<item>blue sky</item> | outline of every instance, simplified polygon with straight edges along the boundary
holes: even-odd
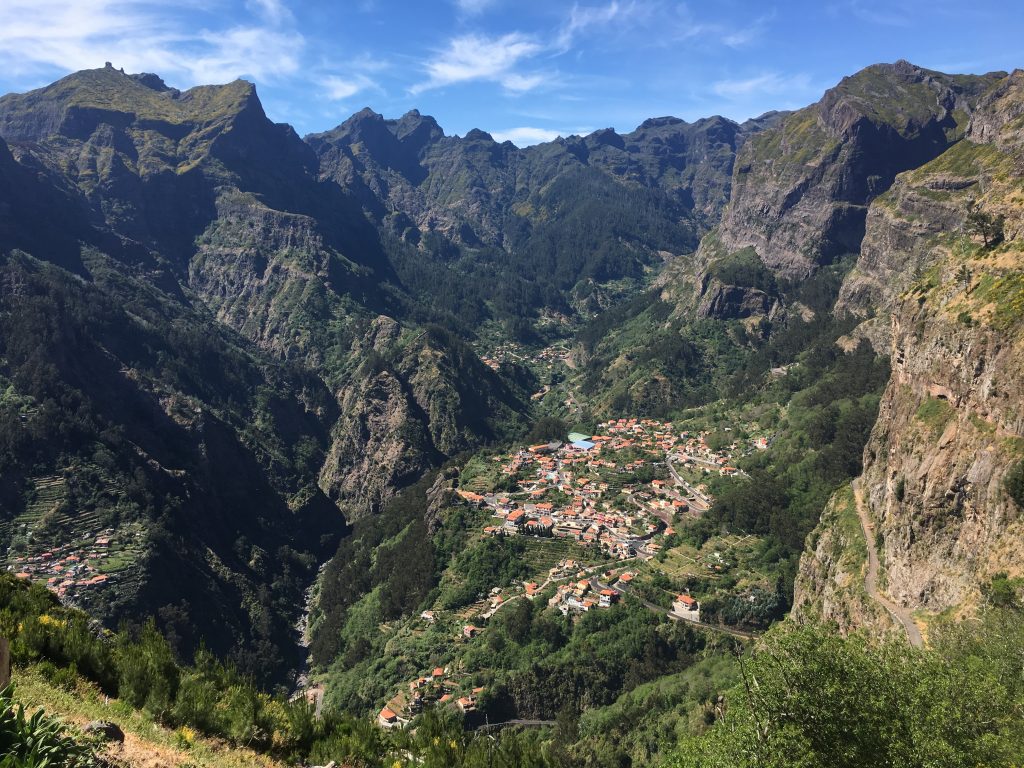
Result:
[[[1013,0],[830,0],[777,3],[736,0],[677,2],[667,0],[421,0],[29,0],[0,0],[0,92],[22,91],[51,82],[69,72],[110,62],[130,72],[153,71],[178,88],[244,77],[255,82],[269,116],[294,125],[300,134],[329,129],[365,105],[392,118],[414,107],[437,118],[447,134],[463,134],[474,126],[520,145],[609,126],[626,132],[650,116],[670,115],[691,119],[716,113],[740,120],[774,109],[796,108],[812,102],[843,76],[875,62],[905,58],[923,66],[950,72],[980,72],[1024,66],[1024,3]]]

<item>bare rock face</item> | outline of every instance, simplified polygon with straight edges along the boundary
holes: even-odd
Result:
[[[771,317],[779,305],[778,299],[755,287],[730,285],[725,284],[713,278],[706,278],[696,312],[697,317],[712,317],[722,319],[740,319],[752,317]]]
[[[864,582],[868,546],[857,516],[853,491],[848,485],[836,493],[828,503],[815,530],[809,536],[806,549],[800,561],[797,577],[792,616],[796,621],[823,620],[834,624],[844,633],[859,628],[869,627],[873,632],[883,633],[894,629],[892,621],[882,608],[865,593]]]
[[[1024,153],[1019,116],[1024,113],[1020,71],[997,84],[976,106],[967,138],[920,168],[902,174],[890,192],[873,202],[861,257],[844,286],[837,310],[863,317],[877,311],[875,342],[891,354],[892,376],[881,403],[878,419],[865,450],[863,483],[866,502],[876,526],[885,588],[894,601],[927,612],[969,613],[982,600],[982,589],[996,573],[1024,574],[1024,511],[1006,490],[1006,478],[1024,459],[1024,252],[1020,238],[1024,223]],[[829,577],[837,560],[821,556],[820,547],[804,556],[797,590],[806,604],[835,605],[853,592]],[[1002,243],[987,245],[965,222],[972,208],[987,217],[1005,216]],[[819,542],[839,534],[823,519]]]
[[[432,444],[424,419],[415,402],[405,391],[403,384],[394,373],[385,370],[345,389],[340,399],[342,416],[333,428],[331,446],[321,474],[321,484],[336,498],[343,498],[357,508],[374,509],[395,490],[411,483],[437,462],[439,457]]]
[[[787,116],[777,127],[750,138],[737,157],[731,198],[717,233],[726,253],[752,246],[768,267],[784,278],[801,278],[811,273],[818,265],[859,250],[869,203],[890,186],[898,173],[921,165],[940,154],[963,134],[971,107],[978,93],[997,79],[993,76],[955,79],[902,62],[891,65],[874,65],[842,81],[816,104]]]
[[[1023,569],[1019,554],[1024,543],[1021,510],[1004,489],[1005,476],[1020,461],[1024,438],[1024,415],[1019,411],[1023,393],[1019,384],[1024,368],[1024,345],[988,328],[958,328],[956,319],[931,317],[927,309],[904,308],[894,323],[893,379],[883,398],[878,421],[866,451],[865,476],[867,496],[881,533],[890,594],[905,605],[936,611],[979,601],[979,588],[1001,570],[1019,576]]]
[[[341,414],[331,432],[331,446],[320,477],[320,486],[356,517],[379,508],[381,503],[445,459],[496,438],[504,429],[521,427],[524,395],[515,391],[477,358],[473,351],[446,332],[436,328],[402,334],[400,325],[383,315],[372,322],[363,339],[356,344],[354,357],[365,360],[357,374],[337,392]]]

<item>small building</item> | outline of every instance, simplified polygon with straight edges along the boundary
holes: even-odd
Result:
[[[388,729],[401,726],[401,724],[396,713],[388,707],[384,707],[378,715],[377,722],[382,727]]]
[[[479,494],[466,490],[460,489],[456,492],[461,498],[473,505],[480,507],[484,506],[485,502],[485,497]]]
[[[462,636],[466,639],[472,639],[478,634],[480,630],[473,625],[465,625],[462,632]]]
[[[673,602],[673,613],[688,620],[695,621],[699,621],[699,612],[700,606],[698,601],[689,594],[679,594]]]
[[[434,623],[436,619],[434,611],[430,610],[424,610],[420,615],[421,619],[429,623]]]
[[[619,593],[614,590],[608,588],[601,590],[599,598],[599,606],[605,608],[609,608],[619,600]]]

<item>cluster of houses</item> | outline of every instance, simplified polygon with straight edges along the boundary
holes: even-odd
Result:
[[[694,495],[681,481],[656,479],[646,483],[634,480],[636,473],[646,466],[663,463],[671,452],[702,461],[714,461],[732,472],[728,453],[711,451],[703,440],[706,435],[677,434],[670,423],[649,419],[621,419],[600,424],[598,435],[570,434],[567,440],[534,445],[495,458],[503,475],[517,478],[518,490],[504,493],[478,493],[460,488],[459,495],[467,502],[490,510],[497,521],[485,527],[483,533],[489,536],[526,535],[569,539],[620,560],[652,556],[661,546],[654,540],[657,535],[669,533],[675,516],[691,512],[691,502],[706,508],[707,497]]]
[[[733,443],[726,449],[716,451],[711,449],[706,442],[707,432],[693,433],[682,433],[680,443],[676,448],[675,457],[679,463],[686,467],[700,472],[705,475],[714,474],[731,477],[741,474],[741,470],[733,466],[733,456],[738,444]],[[767,439],[762,437],[752,442],[755,447],[761,444],[767,445]]]
[[[620,592],[609,587],[603,587],[598,583],[585,578],[580,580],[560,585],[548,602],[549,607],[555,607],[564,615],[576,615],[588,612],[592,609],[605,609],[610,608],[620,600],[621,596]]]
[[[113,529],[105,529],[94,537],[92,542],[85,547],[65,545],[35,554],[18,555],[12,558],[8,567],[20,579],[41,581],[61,599],[72,599],[82,591],[105,584],[111,577],[99,571],[99,567],[108,555],[114,533]]]
[[[650,473],[643,470],[668,463],[669,456],[689,467],[732,474],[732,446],[722,451],[711,451],[706,442],[707,433],[678,433],[671,423],[650,419],[619,419],[599,424],[597,435],[569,434],[567,440],[534,445],[495,457],[499,476],[514,478],[514,490],[476,492],[462,487],[456,491],[466,503],[490,511],[493,521],[483,529],[483,536],[530,536],[568,539],[621,560],[652,557],[658,550],[663,536],[672,535],[675,517],[691,512],[691,502],[706,510],[707,497],[677,477],[675,472]],[[570,617],[614,606],[628,590],[635,574],[607,571],[594,579],[577,561],[567,557],[551,568],[545,582],[525,581],[522,592],[506,598],[499,587],[492,590],[471,615],[477,622],[485,622],[510,599],[534,599],[550,585],[558,584],[547,605]],[[466,690],[441,667],[409,683],[408,690],[400,690],[378,714],[377,723],[384,728],[404,727],[428,704],[451,706],[465,713],[474,712],[481,689]],[[670,612],[679,619],[700,621],[700,603],[688,594],[676,595]],[[465,622],[455,636],[456,642],[470,642],[484,630],[474,624]],[[438,621],[434,611],[425,609],[420,618],[429,625]],[[495,368],[501,356],[520,354],[512,348],[495,352]]]
[[[470,713],[476,710],[479,696],[483,693],[484,687],[475,687],[467,690],[450,674],[448,667],[436,667],[427,674],[409,682],[406,690],[401,691],[386,704],[378,714],[376,722],[381,727],[387,729],[404,727],[429,704],[454,707],[463,713]]]
[[[503,362],[514,362],[523,364],[538,365],[551,369],[558,365],[564,365],[571,353],[565,345],[554,345],[546,347],[535,353],[527,353],[522,346],[514,342],[504,342],[481,356],[481,361],[496,371]]]

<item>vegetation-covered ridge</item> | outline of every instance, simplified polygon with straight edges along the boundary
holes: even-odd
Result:
[[[668,676],[648,690],[648,702],[623,700],[616,717],[632,712],[630,732],[617,733],[615,723],[591,716],[582,721],[560,716],[547,729],[470,733],[441,710],[428,709],[415,732],[381,730],[366,719],[341,718],[326,709],[318,719],[306,701],[290,702],[257,692],[251,684],[201,654],[192,668],[174,665],[165,642],[151,627],[139,636],[95,637],[84,615],[60,607],[46,591],[3,576],[0,581],[4,601],[0,622],[14,639],[15,675],[23,684],[0,698],[0,743],[25,766],[90,765],[99,743],[88,743],[39,710],[30,718],[21,714],[19,702],[57,712],[79,723],[98,714],[122,728],[135,756],[150,754],[213,765],[269,765],[311,760],[365,766],[527,766],[616,765],[609,748],[616,737],[629,740],[644,723],[643,709],[654,705],[657,727],[673,684]],[[858,634],[843,638],[824,625],[778,626],[748,652],[736,656],[731,687],[694,708],[670,754],[658,763],[670,766],[838,765],[859,768],[880,764],[1013,766],[1024,744],[1019,651],[1024,630],[1019,582],[1003,585],[976,625],[945,623],[935,629],[927,651]],[[574,741],[589,730],[597,740],[583,753]]]

